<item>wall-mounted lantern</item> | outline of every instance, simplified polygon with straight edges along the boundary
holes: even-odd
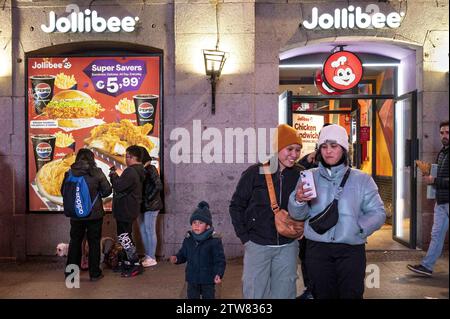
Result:
[[[215,101],[216,83],[222,71],[225,62],[227,57],[227,53],[222,51],[217,50],[218,49],[212,50],[204,49],[203,51],[206,75],[210,77],[211,88],[212,98],[212,109],[211,107],[212,114],[215,114]]]

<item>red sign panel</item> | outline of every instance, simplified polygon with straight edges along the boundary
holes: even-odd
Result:
[[[368,126],[364,126],[360,127],[360,143],[361,143],[365,142],[370,141],[370,127]]]
[[[346,51],[339,51],[330,55],[325,62],[323,66],[323,72],[324,80],[330,88],[339,91],[343,91],[348,90],[356,86],[362,78],[363,72],[362,64],[359,58],[353,53]]]

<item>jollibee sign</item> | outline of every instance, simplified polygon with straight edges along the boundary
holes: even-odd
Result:
[[[354,29],[352,28],[367,29],[373,28],[377,29],[386,27],[393,28],[399,28],[405,14],[404,12],[391,12],[386,15],[380,11],[378,6],[375,4],[370,4],[366,6],[364,13],[362,8],[351,5],[343,9],[336,8],[333,13],[323,13],[319,15],[319,9],[316,7],[312,8],[311,19],[310,21],[304,20],[301,24],[303,27],[309,30],[319,28],[324,30],[333,28],[336,29]]]
[[[322,71],[318,70],[315,75],[315,82],[316,86],[321,93],[329,95],[332,94],[339,94],[343,91],[349,90],[356,86],[360,81],[363,75],[363,69],[361,60],[352,52],[341,50],[330,55],[326,60],[323,66]]]
[[[363,70],[361,60],[354,54],[347,51],[340,51],[330,55],[327,59],[323,66],[323,70],[324,78],[331,88],[340,91],[348,90],[356,86],[362,78]]]
[[[80,11],[79,7],[75,4],[66,5],[66,12],[69,13],[66,17],[58,17],[54,11],[50,11],[48,25],[42,24],[41,29],[46,33],[51,33],[56,32],[65,33],[69,32],[73,33],[94,32],[101,33],[106,31],[115,33],[120,31],[129,32],[134,32],[136,24],[139,20],[139,17],[134,17],[128,16],[121,18],[113,16],[108,18],[104,18],[99,15],[96,10],[85,9],[84,11]]]

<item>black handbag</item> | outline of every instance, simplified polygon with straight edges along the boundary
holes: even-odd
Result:
[[[323,211],[309,220],[309,224],[312,229],[317,233],[321,235],[328,231],[337,224],[339,217],[338,204],[338,200],[336,197],[338,197],[342,191],[345,184],[347,180],[351,170],[349,167],[346,172],[338,189],[337,194],[333,200]]]

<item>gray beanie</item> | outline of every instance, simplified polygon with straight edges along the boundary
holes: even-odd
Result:
[[[201,201],[198,205],[197,209],[194,211],[190,218],[190,223],[191,225],[194,220],[199,220],[204,222],[209,225],[212,226],[212,216],[209,210],[209,205],[206,201]]]
[[[347,132],[345,128],[341,126],[334,124],[326,126],[325,126],[321,129],[319,138],[318,143],[319,146],[327,142],[334,142],[340,145],[348,152],[349,150],[349,145]]]

